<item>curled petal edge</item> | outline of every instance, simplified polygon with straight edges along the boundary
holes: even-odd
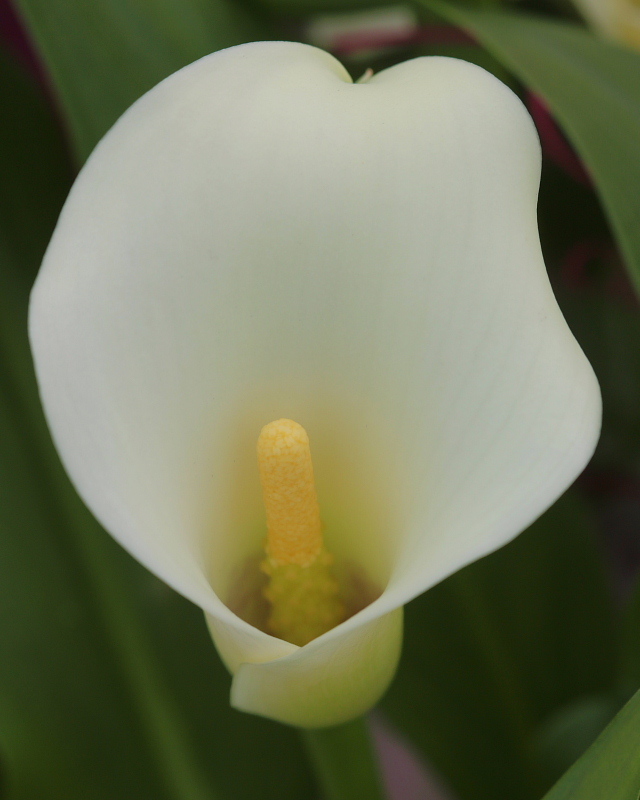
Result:
[[[342,635],[323,637],[300,648],[282,642],[283,649],[291,648],[291,652],[262,663],[241,663],[236,666],[231,691],[231,705],[237,709],[299,727],[312,729],[341,724],[364,713],[377,702],[389,685],[395,673],[401,652],[403,627],[403,608],[399,608],[356,627],[349,626]],[[207,614],[207,622],[219,652],[230,668],[238,655],[237,647],[228,636],[224,624]]]

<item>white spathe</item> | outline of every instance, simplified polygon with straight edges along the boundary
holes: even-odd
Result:
[[[346,721],[374,704],[394,674],[400,648],[403,604],[454,571],[509,541],[551,504],[582,470],[594,448],[600,425],[600,396],[594,375],[556,306],[541,256],[535,216],[541,153],[533,124],[517,97],[493,76],[470,63],[441,57],[414,59],[356,85],[331,55],[299,43],[251,43],[213,54],[174,74],[135,103],[100,143],[82,171],[66,203],[33,292],[30,329],[42,399],[59,450],[78,491],[108,531],[142,563],[204,610],[218,648],[233,673],[232,703],[241,709],[301,726],[322,726]],[[362,569],[384,593],[357,615],[300,649],[243,622],[225,605],[248,559],[260,554],[265,528],[254,445],[262,425],[282,416],[297,420],[309,431],[328,549]]]

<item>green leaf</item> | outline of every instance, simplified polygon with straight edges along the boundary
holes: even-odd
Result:
[[[0,104],[13,126],[0,126],[0,150],[6,164],[17,165],[0,184],[0,459],[0,749],[7,800],[115,800],[240,800],[244,798],[312,798],[315,790],[300,739],[293,730],[231,710],[228,701],[230,679],[217,658],[200,611],[159,583],[122,551],[97,525],[74,493],[58,463],[39,408],[26,333],[27,294],[68,182],[63,146],[47,110],[32,85],[0,59]]]
[[[99,139],[136,99],[172,72],[211,52],[244,42],[272,38],[271,28],[264,19],[235,0],[145,0],[141,2],[120,0],[18,0],[17,4],[43,57],[61,103],[78,159],[84,161]]]
[[[600,39],[578,26],[505,11],[484,11],[439,0],[420,0],[423,4],[473,35],[526,85],[545,100],[585,163],[594,181],[636,287],[640,290],[640,159],[640,55]]]
[[[543,770],[550,776],[549,783],[569,768],[589,747],[620,710],[629,698],[629,694],[616,689],[608,692],[581,697],[565,706],[551,716],[539,730],[534,741],[535,755]]]
[[[390,5],[389,0],[258,0],[259,4],[275,14],[284,16],[303,17],[312,13],[325,14],[340,14],[344,12],[355,13],[363,11],[368,11],[377,7]]]
[[[544,800],[617,800],[638,800],[640,792],[640,698],[640,691],[627,704],[589,749],[563,777],[544,798]]]
[[[607,690],[614,683],[615,651],[612,605],[602,570],[600,553],[594,543],[589,517],[570,492],[523,534],[506,547],[459,572],[411,603],[406,610],[405,648],[399,674],[382,706],[396,725],[420,748],[461,800],[537,800],[549,783],[548,764],[538,763],[534,746],[538,730],[555,711],[585,694]]]

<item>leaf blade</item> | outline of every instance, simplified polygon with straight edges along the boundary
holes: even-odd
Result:
[[[609,800],[637,800],[640,789],[640,760],[637,755],[640,750],[640,692],[638,692],[619,713],[591,747],[545,796],[544,800],[601,800],[605,797]]]

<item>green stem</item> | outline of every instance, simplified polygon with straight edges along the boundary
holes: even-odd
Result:
[[[324,800],[385,800],[385,793],[379,767],[367,721],[364,717],[340,726],[317,730],[307,730],[300,732],[322,791]]]

